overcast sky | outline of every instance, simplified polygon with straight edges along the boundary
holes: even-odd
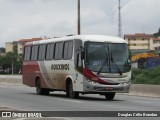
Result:
[[[64,36],[68,34],[77,34],[77,0],[0,0],[0,47],[4,46],[5,42],[10,42],[15,41],[26,38],[40,37],[45,36],[52,37],[57,36]],[[81,34],[98,34],[116,36],[118,35],[118,0],[81,0]],[[160,0],[121,0],[121,4],[122,10],[121,12],[122,16],[122,34],[146,33],[150,33],[151,34],[157,32],[160,26]]]

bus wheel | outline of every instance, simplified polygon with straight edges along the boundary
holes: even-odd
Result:
[[[114,91],[113,93],[106,93],[105,96],[106,100],[113,100],[115,96],[115,95]]]
[[[67,96],[71,98],[78,98],[79,97],[79,93],[74,91],[73,90],[73,86],[72,82],[69,82],[68,88],[66,92],[67,92]]]
[[[48,95],[50,91],[51,90],[47,89],[41,88],[41,83],[39,78],[36,82],[36,91],[38,95]]]

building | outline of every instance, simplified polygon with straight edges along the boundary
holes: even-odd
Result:
[[[154,37],[153,34],[138,33],[134,34],[128,34],[124,35],[124,39],[128,42],[129,49],[133,51],[136,50],[155,50],[154,46],[153,43],[154,45],[153,41]]]
[[[17,42],[17,54],[19,54],[23,53],[23,47],[25,43],[35,41],[42,40],[42,38],[34,38],[30,39],[22,39],[18,41]]]
[[[5,43],[6,54],[8,52],[13,52],[13,42],[9,42]]]
[[[23,53],[22,49],[23,51],[23,46],[26,42],[30,42],[35,41],[42,40],[42,38],[33,38],[29,39],[22,39],[17,41],[9,42],[5,43],[6,54],[8,52],[14,52],[18,54],[19,54]]]
[[[160,37],[157,38],[154,38],[153,41],[154,46],[156,54],[159,54],[160,57]]]
[[[153,38],[153,42],[155,50],[156,49],[160,49],[160,37],[156,38]]]

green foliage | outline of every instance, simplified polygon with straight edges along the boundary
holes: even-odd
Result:
[[[133,69],[132,70],[132,83],[135,84],[151,84],[160,85],[160,67],[154,67],[156,68],[148,69],[149,70],[135,68]]]
[[[21,69],[22,65],[22,58],[23,60],[22,54],[18,54],[17,57],[16,65],[18,69]]]
[[[10,72],[11,72],[12,64],[13,64],[14,69],[14,73],[19,73],[17,72],[21,69],[22,65],[22,54],[18,54],[18,55],[12,52],[8,52],[5,56],[0,56],[0,68],[2,72],[3,70],[3,72],[8,69],[9,71]]]
[[[3,47],[0,48],[0,53],[5,53],[5,48]]]
[[[159,35],[160,37],[160,27],[158,31],[158,32],[153,34],[153,36],[157,38]]]

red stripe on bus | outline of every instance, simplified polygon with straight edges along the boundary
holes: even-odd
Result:
[[[83,73],[85,77],[86,77],[90,80],[95,82],[102,83],[110,85],[114,83],[110,83],[103,80],[94,74],[94,73],[89,70],[85,68],[83,68]]]

